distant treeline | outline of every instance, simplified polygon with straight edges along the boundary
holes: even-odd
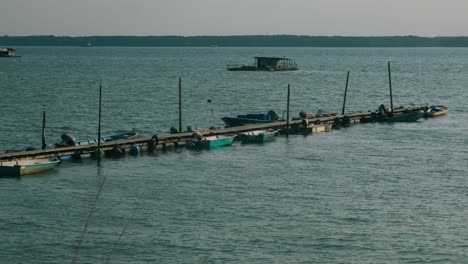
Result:
[[[468,37],[436,37],[398,36],[374,37],[321,36],[274,35],[246,35],[242,36],[89,36],[79,37],[57,36],[0,36],[0,47],[21,46],[84,46],[90,43],[94,46],[126,46],[161,47],[208,47],[212,46],[227,47],[468,47]]]

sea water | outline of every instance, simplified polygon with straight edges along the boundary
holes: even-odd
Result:
[[[170,126],[178,127],[178,78],[182,79],[183,126],[195,128],[222,127],[221,117],[274,110],[280,116],[285,115],[288,83],[291,87],[291,117],[298,117],[299,112],[341,112],[347,71],[350,75],[346,106],[347,112],[376,110],[380,104],[390,105],[387,62],[391,62],[394,107],[442,104],[449,108],[448,116],[409,123],[381,124],[361,124],[321,134],[306,136],[277,137],[275,141],[262,145],[242,145],[238,143],[220,149],[196,151],[183,148],[117,159],[105,159],[98,169],[95,160],[85,159],[80,162],[64,162],[55,170],[44,174],[18,178],[0,178],[0,263],[71,263],[74,258],[79,263],[223,263],[463,263],[468,259],[467,119],[468,48],[207,48],[15,47],[20,58],[0,58],[0,150],[18,150],[41,145],[42,112],[47,112],[46,139],[50,146],[60,141],[60,135],[68,131],[79,140],[94,139],[97,135],[99,84],[103,90],[102,135],[132,130],[146,136],[169,132]],[[226,64],[253,63],[253,56],[282,56],[295,59],[300,70],[291,72],[228,72]]]

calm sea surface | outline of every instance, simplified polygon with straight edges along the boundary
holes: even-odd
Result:
[[[262,145],[242,145],[236,142],[232,146],[209,151],[176,150],[120,159],[105,159],[99,170],[93,160],[86,159],[79,163],[65,162],[55,171],[31,177],[0,178],[0,263],[70,263],[75,255],[77,242],[87,226],[78,257],[78,263],[220,263],[466,263],[468,256],[468,110],[468,49],[428,48],[347,49],[341,48],[126,48],[16,47],[21,58],[0,58],[0,149],[21,149],[41,146],[42,110],[47,112],[47,143],[59,142],[61,133],[69,132],[79,139],[92,139],[97,133],[98,87],[103,84],[103,135],[134,129],[141,135],[166,133],[170,127],[178,125],[178,77],[183,81],[183,125],[195,128],[222,127],[221,117],[247,113],[264,113],[273,108],[280,116],[286,108],[287,85],[291,83],[291,116],[296,117],[301,110],[313,113],[320,109],[327,112],[340,112],[347,70],[351,71],[347,107],[348,112],[374,110],[382,103],[389,105],[387,61],[392,61],[393,105],[420,106],[427,104],[443,104],[449,107],[449,116],[404,124],[364,124],[311,136],[278,137],[275,142]],[[227,72],[226,64],[253,62],[253,56],[284,56],[294,58],[301,69],[294,72]]]

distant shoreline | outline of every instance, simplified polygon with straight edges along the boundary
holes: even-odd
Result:
[[[77,37],[63,36],[0,36],[0,47],[29,46],[74,46],[78,47],[90,43],[94,47],[98,46],[117,47],[468,47],[468,36],[450,37],[429,37],[407,36],[389,36],[367,37],[333,36],[309,36],[287,35],[237,35],[235,36],[81,36]]]

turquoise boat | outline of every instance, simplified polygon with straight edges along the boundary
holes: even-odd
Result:
[[[51,170],[57,166],[60,161],[58,158],[50,158],[46,159],[31,159],[8,161],[0,162],[0,176],[15,177],[40,173],[46,171]]]
[[[201,149],[210,149],[224,146],[232,144],[234,137],[232,136],[214,135],[216,136],[209,136],[200,138],[202,139],[195,137],[193,137],[191,143],[190,141],[190,146],[194,148]]]
[[[253,131],[252,131],[241,133],[239,136],[242,143],[262,143],[270,141],[273,141],[275,136],[277,135],[278,131],[257,130]]]

